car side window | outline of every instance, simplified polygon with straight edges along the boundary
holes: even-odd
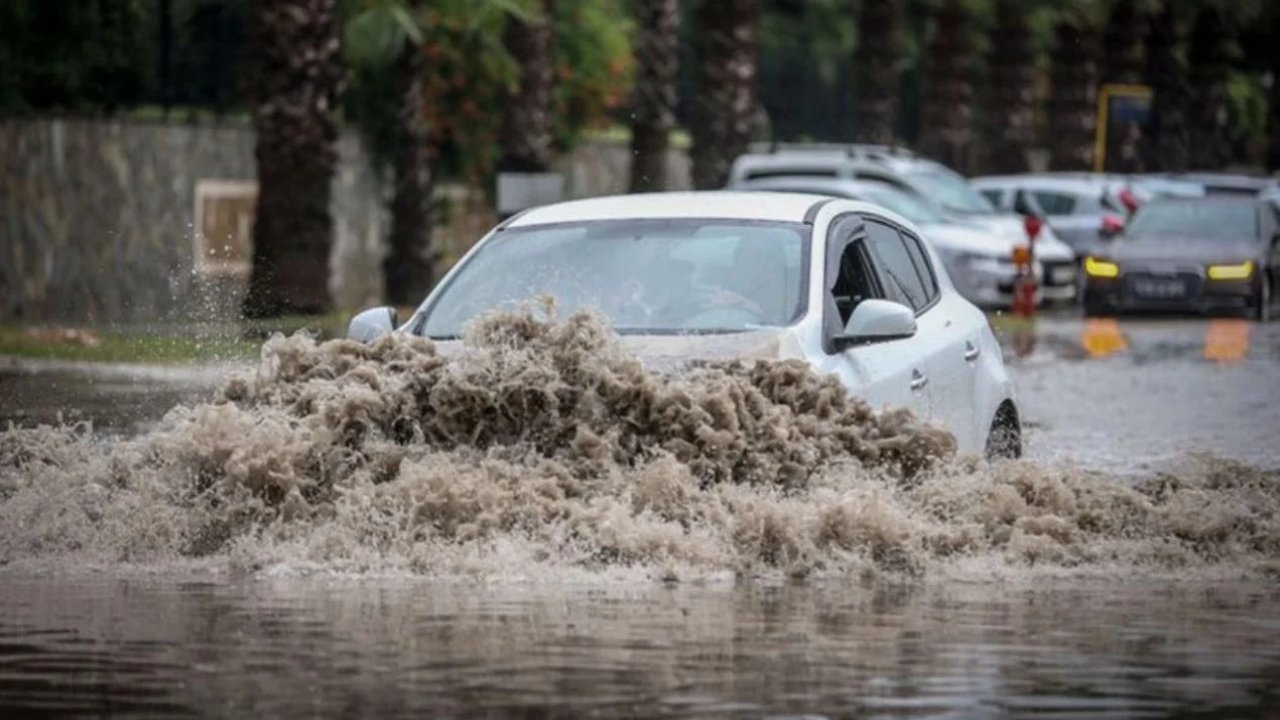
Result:
[[[925,306],[932,304],[939,294],[935,272],[919,239],[902,231],[901,237],[913,261],[925,292]]]
[[[980,190],[981,194],[985,196],[992,204],[995,207],[999,209],[1003,207],[1003,197],[1004,193],[1002,189],[989,188]]]
[[[896,229],[879,221],[867,219],[866,226],[870,244],[873,249],[886,298],[920,311],[929,304],[928,293],[904,240]]]
[[[1043,191],[1031,191],[1034,198],[1045,214],[1052,216],[1070,215],[1074,212],[1076,205],[1076,198],[1068,194]]]
[[[843,330],[857,305],[866,298],[883,298],[884,294],[874,271],[860,217],[851,215],[835,223],[828,239],[826,277],[824,283],[824,341],[837,335]]]

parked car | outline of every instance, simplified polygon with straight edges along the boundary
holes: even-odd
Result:
[[[1013,261],[1013,248],[1026,243],[1025,236],[996,235],[962,217],[944,215],[933,205],[909,193],[880,182],[823,177],[781,176],[741,181],[738,188],[748,190],[812,193],[863,201],[887,208],[915,224],[943,262],[958,292],[973,303],[985,307],[1007,307],[1012,303],[1013,286],[1018,270]],[[1038,281],[1038,300],[1073,302],[1076,294],[1076,273],[1070,250],[1051,240],[1036,247],[1038,258],[1033,265]],[[1054,281],[1046,286],[1044,266],[1047,260]]]
[[[1023,218],[1016,214],[998,211],[960,175],[941,164],[918,157],[905,150],[877,145],[802,145],[776,147],[739,156],[730,170],[729,189],[745,189],[762,181],[800,178],[857,180],[881,184],[909,194],[928,204],[937,215],[960,220],[987,233],[1010,248],[1028,241]],[[1074,252],[1057,238],[1051,228],[1045,228],[1037,238],[1035,248],[1043,269],[1042,296],[1046,301],[1074,302],[1077,291]],[[1011,281],[983,287],[977,294],[965,285],[966,278],[1004,274],[1007,269],[994,267],[982,257],[967,256],[955,259],[976,268],[974,272],[955,276],[958,285],[967,296],[987,305],[1007,305],[1011,300]]]
[[[1083,264],[1085,275],[1083,297],[1086,312],[1094,314],[1127,310],[1171,310],[1201,312],[1240,309],[1265,322],[1273,312],[1275,280],[1280,276],[1280,218],[1274,201],[1246,195],[1222,195],[1198,199],[1166,198],[1151,201],[1137,212],[1121,236],[1096,242]]]
[[[1141,199],[1149,199],[1146,192],[1141,195],[1122,177],[1084,173],[1050,173],[1046,174],[1022,174],[978,177],[972,180],[973,185],[998,209],[1018,212],[1019,193],[1039,211],[1057,236],[1070,246],[1077,255],[1083,255],[1101,234],[1113,234],[1122,228],[1130,212],[1126,203],[1135,204]],[[1125,192],[1133,193],[1126,198]]]
[[[555,296],[563,312],[587,308],[600,312],[643,359],[742,357],[803,358],[817,373],[834,374],[851,392],[877,406],[904,406],[954,432],[961,450],[1015,456],[1021,452],[1021,433],[1013,388],[985,315],[955,291],[945,270],[913,224],[893,212],[871,204],[803,194],[708,192],[704,193],[658,193],[588,199],[534,208],[504,222],[479,241],[400,327],[387,307],[364,311],[350,322],[349,337],[366,342],[392,331],[422,335],[449,346],[478,314],[547,295]]]

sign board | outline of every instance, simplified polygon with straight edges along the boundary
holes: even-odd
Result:
[[[496,198],[498,214],[505,217],[532,207],[558,202],[564,197],[564,177],[557,173],[527,173],[503,172],[498,174]]]
[[[233,180],[201,179],[195,183],[195,231],[193,235],[193,252],[195,271],[200,274],[247,275],[251,269],[252,257],[252,227],[258,192],[257,182],[250,180]]]
[[[1151,86],[1135,85],[1104,84],[1099,89],[1095,137],[1094,170],[1102,173],[1107,167],[1107,154],[1125,142],[1128,136],[1140,137],[1142,130],[1150,121],[1153,92]]]

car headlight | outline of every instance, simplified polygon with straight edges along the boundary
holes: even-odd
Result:
[[[1226,264],[1210,265],[1207,270],[1208,277],[1212,280],[1245,280],[1251,278],[1254,268],[1254,264],[1251,260],[1247,260],[1237,264]]]
[[[1119,266],[1115,263],[1099,259],[1092,256],[1086,256],[1084,264],[1084,268],[1087,275],[1091,277],[1104,278],[1115,278],[1119,276]]]

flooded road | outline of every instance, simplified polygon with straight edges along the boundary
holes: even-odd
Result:
[[[92,577],[80,580],[8,579],[0,600],[0,693],[12,717],[61,714],[238,717],[658,717],[681,718],[760,717],[1273,717],[1280,692],[1280,588],[1243,585],[1219,587],[1103,585],[1046,589],[972,586],[876,588],[819,584],[676,586],[619,584],[496,586],[434,584],[420,581],[267,579],[210,583]]]
[[[170,538],[188,531],[186,509],[200,509],[199,542],[222,542],[232,520],[264,510],[231,492],[208,500],[207,482],[176,498],[148,489],[106,504],[100,484],[152,484],[151,472],[196,469],[230,437],[262,450],[240,463],[251,481],[257,456],[274,483],[293,471],[268,449],[304,437],[274,416],[184,420],[183,432],[100,459],[97,449],[49,437],[27,447],[54,477],[79,462],[105,474],[71,493],[12,492],[0,552],[0,637],[0,716],[663,717],[1276,717],[1280,691],[1280,533],[1268,501],[1280,464],[1280,326],[1205,321],[1041,319],[1033,351],[1010,359],[1028,429],[1028,464],[955,470],[937,487],[858,476],[817,481],[804,503],[753,488],[727,487],[711,504],[659,472],[639,474],[650,508],[631,516],[606,503],[628,476],[594,488],[568,476],[556,492],[566,493],[534,529],[469,541],[494,523],[526,521],[558,472],[509,480],[497,459],[449,455],[405,493],[438,492],[428,541],[404,536],[400,501],[381,485],[324,501],[308,493],[312,526],[273,520],[210,552]],[[175,401],[207,399],[220,382],[205,371],[142,374],[0,367],[1,419],[27,424],[71,403],[84,419],[122,438],[153,427]],[[23,560],[71,538],[76,559]],[[322,410],[293,423],[318,434],[331,416]],[[346,393],[341,399],[372,416],[369,398]],[[1142,491],[1106,495],[1106,487],[1132,485]],[[858,487],[851,499],[837,494],[842,481]],[[677,546],[672,531],[698,541]]]

